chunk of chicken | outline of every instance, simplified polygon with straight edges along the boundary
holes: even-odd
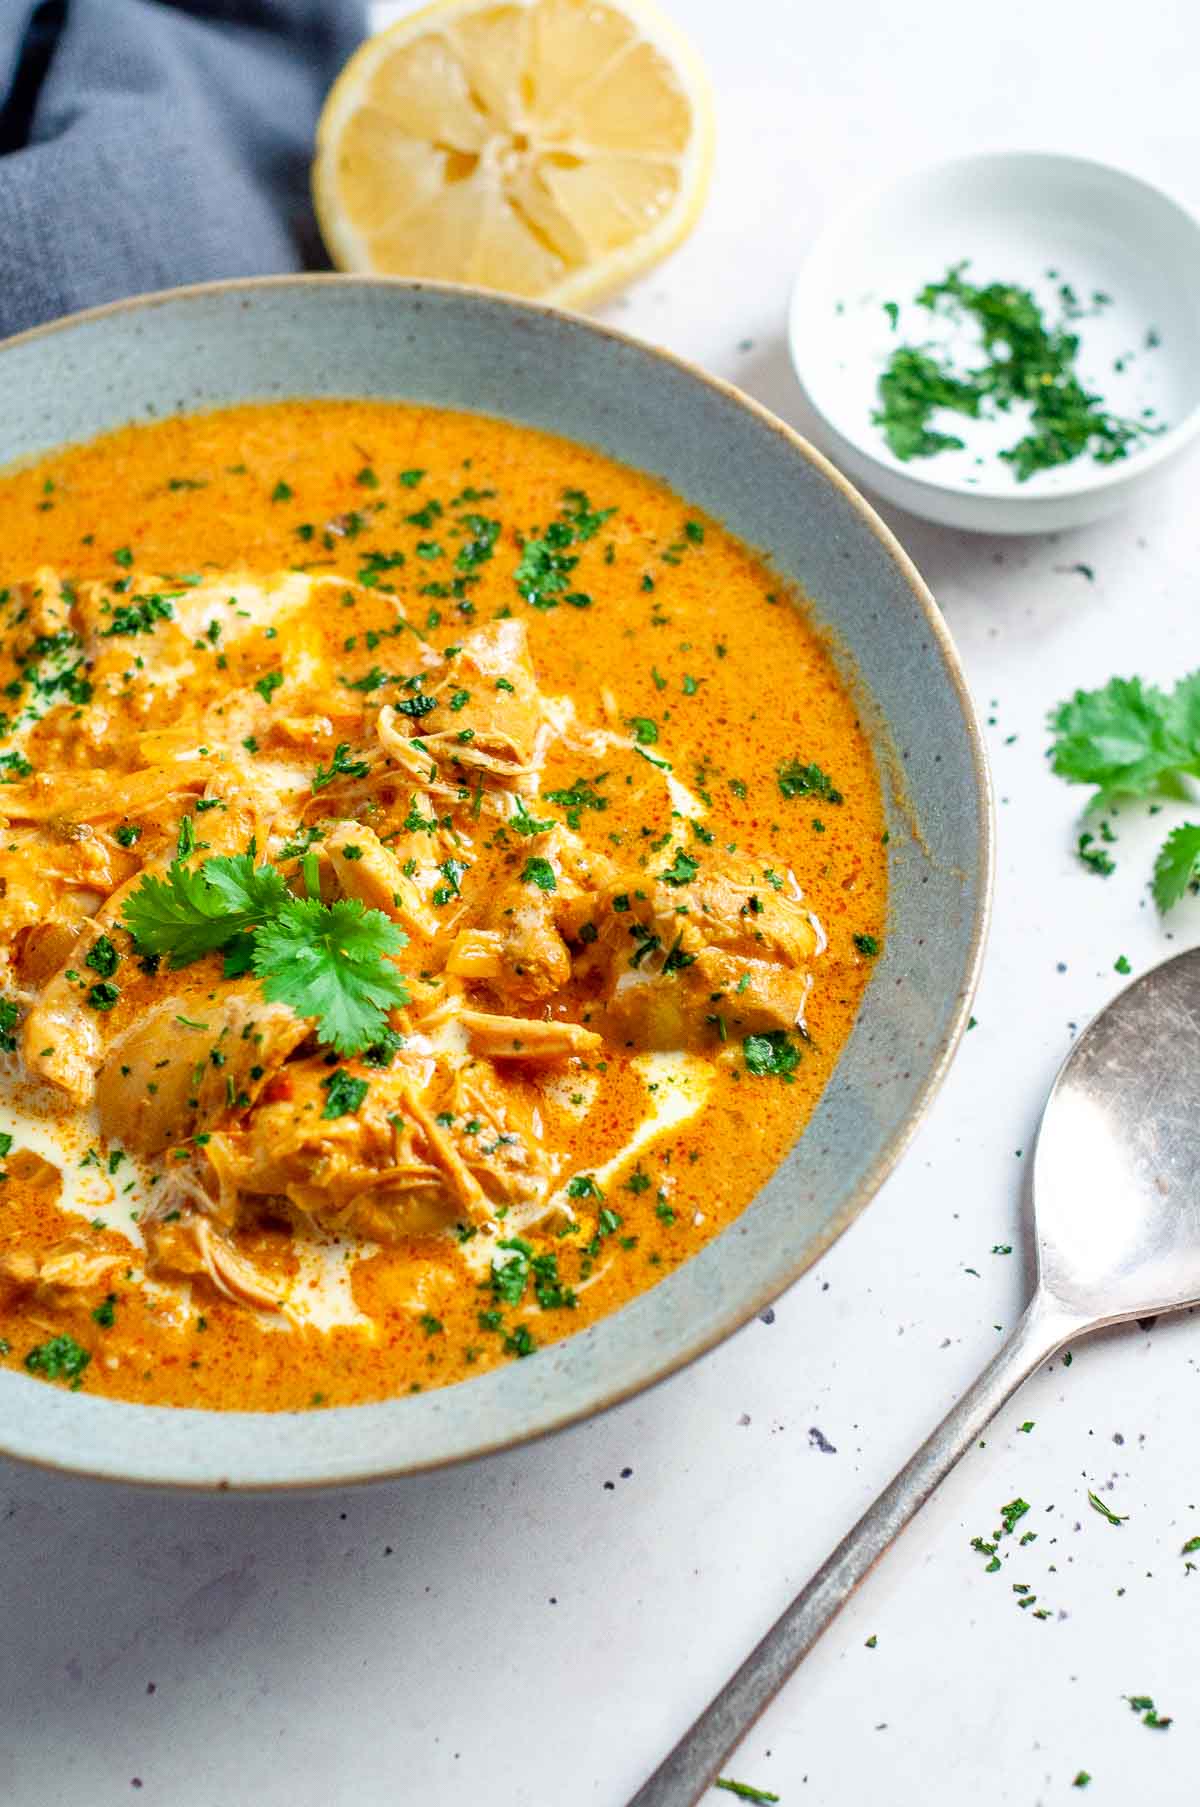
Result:
[[[20,632],[31,639],[50,639],[70,629],[74,593],[53,567],[43,566],[36,570],[32,582],[13,586],[13,594],[20,620]]]
[[[386,1071],[361,1069],[368,1091],[351,1112],[330,1116],[332,1069],[324,1058],[294,1061],[279,1074],[247,1117],[215,1132],[196,1158],[199,1182],[222,1199],[240,1201],[240,1209],[273,1209],[282,1200],[327,1230],[385,1242],[463,1222],[489,1222],[497,1205],[540,1195],[550,1166],[528,1106],[498,1080],[489,1062],[476,1060],[449,1077],[436,1069],[433,1090],[424,1089],[431,1075],[426,1057],[401,1052]],[[339,1069],[358,1078],[360,1069]]]
[[[555,924],[555,898],[541,890],[518,882],[503,889],[489,913],[490,927],[466,928],[456,937],[447,960],[447,972],[475,983],[484,983],[500,996],[530,1003],[537,1002],[562,989],[571,975],[569,951]]]
[[[562,989],[571,976],[571,959],[561,927],[565,923],[575,929],[590,916],[596,890],[610,880],[614,868],[606,858],[589,850],[580,838],[558,824],[543,833],[522,837],[521,846],[550,864],[555,876],[555,888],[550,892],[517,878],[501,888],[489,909],[483,925],[461,930],[449,953],[446,971],[474,983],[483,984],[506,1001],[538,1003]]]
[[[266,1090],[265,1095],[244,1122],[214,1134],[203,1151],[221,1194],[285,1200],[327,1228],[381,1238],[437,1228],[461,1218],[484,1222],[491,1213],[487,1200],[452,1139],[416,1094],[420,1074],[400,1056],[386,1072],[367,1071],[367,1092],[357,1110],[329,1116],[331,1069],[324,1059],[293,1062]]]
[[[321,846],[327,854],[342,892],[348,897],[362,902],[366,907],[379,910],[400,924],[413,937],[431,941],[439,931],[438,919],[411,878],[404,873],[400,859],[382,843],[372,829],[357,821],[340,821],[326,836]]]
[[[389,704],[378,713],[377,732],[382,745],[415,779],[441,794],[459,791],[463,772],[510,786],[532,769],[546,708],[533,670],[524,622],[504,618],[476,631],[464,641],[445,680],[430,695],[439,706],[416,725]],[[430,776],[430,761],[440,768],[446,764],[459,769],[459,779]],[[426,751],[411,746],[417,737]],[[453,711],[449,705],[465,696]]]
[[[94,827],[121,820],[138,820],[145,816],[167,812],[190,797],[202,793],[217,768],[215,760],[192,758],[169,765],[155,766],[118,777],[105,770],[64,773],[60,770],[40,770],[23,783],[3,788],[3,814],[10,823],[46,822],[64,828],[83,823]]]
[[[141,1154],[154,1156],[252,1105],[281,1066],[310,1033],[310,1025],[283,1004],[265,1002],[257,983],[248,977],[208,990],[180,990],[135,1019],[108,1049],[96,1078],[96,1097],[102,1133]]]
[[[776,889],[752,864],[706,853],[690,877],[677,882],[637,870],[617,874],[595,899],[577,898],[568,905],[570,934],[591,944],[589,960],[606,978],[608,1015],[615,1032],[641,1047],[684,1048],[710,1044],[723,1025],[742,1034],[793,1027],[800,1018],[810,985],[810,965],[817,952],[817,933],[799,895]],[[688,870],[674,858],[665,871]]]

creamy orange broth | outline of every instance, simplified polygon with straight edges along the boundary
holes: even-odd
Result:
[[[801,1131],[851,1027],[885,925],[886,865],[881,799],[866,734],[821,640],[751,551],[656,482],[575,444],[480,417],[388,404],[297,401],[180,418],[125,430],[0,479],[0,588],[8,735],[0,741],[0,912],[10,1148],[0,1198],[0,1349],[6,1364],[123,1399],[262,1410],[360,1401],[457,1381],[579,1330],[653,1284],[736,1218]],[[389,1019],[405,1045],[387,1067],[333,1055],[281,1004],[267,1034],[258,980],[223,978],[222,955],[146,972],[119,902],[179,854],[188,866],[254,845],[304,895],[296,825],[318,830],[308,871],[328,904],[343,893],[424,928],[397,957],[413,1000]],[[514,579],[528,538],[565,562],[533,607]],[[305,1191],[304,1151],[316,1135],[341,1192]],[[341,1118],[322,1111],[332,1073],[367,1086]],[[536,690],[501,676],[524,631]],[[237,1080],[222,1084],[214,1022],[223,1022]],[[366,828],[386,884],[364,891]],[[491,1120],[443,1109],[483,1095]],[[520,689],[541,738],[521,744]],[[607,807],[570,805],[580,778]],[[258,1061],[233,1047],[247,1020]],[[396,705],[436,694],[427,718]],[[423,791],[425,757],[448,788]],[[86,962],[104,923],[109,953]]]

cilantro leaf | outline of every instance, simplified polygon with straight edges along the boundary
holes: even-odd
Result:
[[[264,916],[279,908],[290,896],[280,873],[272,866],[265,864],[255,867],[251,854],[215,856],[206,860],[200,869],[203,879],[219,895],[229,911],[242,912],[249,916]]]
[[[253,970],[268,1001],[285,1002],[301,1016],[315,1018],[320,1039],[343,1054],[379,1043],[387,1032],[386,1010],[410,1001],[403,979],[390,960],[408,941],[383,913],[346,899],[327,906],[317,898],[298,899],[289,891],[278,869],[245,855],[210,857],[195,871],[177,859],[162,878],[148,873],[125,903],[123,917],[141,952],[167,956],[177,969],[216,951],[224,951],[226,978]]]
[[[172,862],[163,878],[145,873],[137,890],[126,899],[121,914],[141,953],[169,956],[172,969],[183,967],[226,945],[238,935],[256,926],[289,895],[280,874],[266,865],[255,870],[250,855],[211,858],[195,871],[178,859]]]
[[[1047,722],[1055,737],[1050,750],[1053,770],[1067,781],[1097,786],[1087,808],[1093,809],[1116,796],[1184,798],[1189,794],[1186,779],[1200,777],[1200,670],[1181,678],[1169,694],[1139,678],[1115,677],[1099,690],[1077,692],[1051,712]],[[1153,893],[1159,912],[1167,912],[1200,880],[1200,827],[1185,822],[1172,831],[1160,849],[1154,869]],[[1112,870],[1112,862],[1084,833],[1079,840],[1079,856],[1103,874]],[[1102,839],[1112,839],[1102,823]]]
[[[328,907],[315,899],[291,899],[273,920],[262,925],[255,935],[253,966],[268,1001],[286,1003],[300,1015],[317,1018],[321,1039],[344,1055],[379,1041],[387,1027],[386,1010],[410,1002],[403,978],[387,958],[406,945],[406,938],[381,911],[367,911],[359,901],[341,900]]]
[[[1101,690],[1079,691],[1050,714],[1049,725],[1056,738],[1051,749],[1052,769],[1069,782],[1097,785],[1098,794],[1093,803],[1116,794],[1148,795],[1165,789],[1178,791],[1169,778],[1180,770],[1197,769],[1200,758],[1200,735],[1189,741],[1187,731],[1200,729],[1200,716],[1191,695],[1200,673],[1182,681],[1179,702],[1138,678],[1113,678]]]
[[[1157,907],[1163,914],[1181,900],[1190,887],[1200,882],[1200,825],[1184,822],[1170,833],[1160,849],[1155,863],[1152,888]]]

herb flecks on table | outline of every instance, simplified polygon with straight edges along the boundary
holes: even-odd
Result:
[[[959,328],[971,324],[980,332],[981,362],[963,369],[935,344],[899,345],[891,354],[878,382],[879,406],[872,416],[893,454],[904,462],[966,447],[963,438],[932,423],[939,409],[968,418],[994,420],[1020,403],[1029,409],[1026,431],[998,454],[1022,483],[1041,471],[1087,456],[1100,465],[1120,461],[1147,436],[1163,431],[1162,425],[1116,415],[1105,406],[1103,397],[1084,387],[1078,372],[1080,337],[1069,327],[1083,312],[1067,287],[1060,290],[1064,316],[1058,324],[1049,324],[1032,292],[1014,283],[992,282],[979,287],[963,278],[969,259],[952,266],[941,281],[927,284],[914,298],[916,305]],[[1106,297],[1095,296],[1095,312],[1108,303]],[[891,303],[887,309],[895,331],[896,320]]]

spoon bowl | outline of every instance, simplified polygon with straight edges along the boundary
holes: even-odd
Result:
[[[1182,1308],[1200,1302],[1200,948],[1178,955],[1135,980],[1098,1015],[1079,1038],[1052,1086],[1037,1140],[1032,1175],[1039,1290],[1090,1327]]]

